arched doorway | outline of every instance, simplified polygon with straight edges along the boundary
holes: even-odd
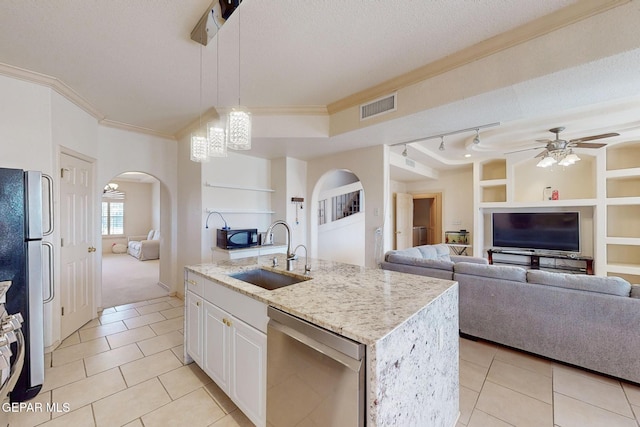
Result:
[[[365,266],[365,237],[364,190],[362,184],[357,176],[349,170],[340,169],[327,172],[318,180],[313,191],[311,206],[318,207],[312,215],[311,233],[317,237],[311,241],[318,258]]]
[[[169,295],[169,290],[160,284],[159,276],[160,266],[160,247],[162,240],[162,231],[160,221],[160,204],[161,182],[154,177],[145,173],[135,172],[125,172],[115,177],[105,184],[103,191],[101,215],[102,233],[102,307],[108,308]]]

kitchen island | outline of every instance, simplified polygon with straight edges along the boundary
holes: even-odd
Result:
[[[272,267],[273,256],[254,257],[186,267],[186,277],[198,276],[262,303],[276,308],[343,336],[366,345],[366,360],[367,396],[366,419],[369,426],[425,425],[432,426],[454,426],[459,412],[458,320],[458,287],[456,282],[432,278],[321,260],[311,260],[311,279],[275,290],[267,290],[233,278],[228,275],[260,267],[285,274],[304,275],[304,263],[298,260],[293,272],[285,272],[285,255],[278,255],[279,267]],[[190,326],[187,319],[185,338]]]

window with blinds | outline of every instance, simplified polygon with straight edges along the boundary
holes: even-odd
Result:
[[[124,202],[114,202],[102,201],[102,235],[124,235]]]

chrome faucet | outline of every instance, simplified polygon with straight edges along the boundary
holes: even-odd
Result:
[[[289,225],[283,220],[277,220],[270,225],[266,231],[266,235],[269,236],[276,225],[282,225],[286,228],[287,232],[287,253],[286,257],[287,263],[287,268],[286,266],[287,271],[293,271],[293,262],[295,259],[295,253],[292,253],[291,248],[291,231]]]
[[[297,246],[296,247],[293,252],[295,258],[297,250],[297,249],[301,247],[304,248],[305,252],[305,274],[308,274],[311,270],[311,266],[308,262],[308,252],[306,246],[305,246],[301,244]]]

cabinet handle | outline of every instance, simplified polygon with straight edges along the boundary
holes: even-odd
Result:
[[[232,322],[229,320],[227,320],[227,326],[231,327],[232,326]]]
[[[196,304],[199,308],[200,305],[200,301],[197,301]]]
[[[187,282],[192,285],[197,286],[197,282],[193,280],[187,279]]]
[[[228,319],[224,318],[222,319],[223,323],[224,324],[228,326],[227,321],[227,320]]]

